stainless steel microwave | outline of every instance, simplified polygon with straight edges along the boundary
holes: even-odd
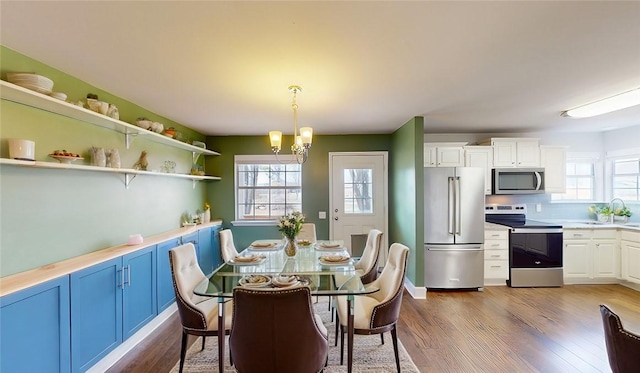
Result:
[[[544,193],[544,168],[497,168],[492,170],[492,194],[529,194]]]

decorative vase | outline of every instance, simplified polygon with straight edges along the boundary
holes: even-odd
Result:
[[[205,211],[204,209],[204,223],[209,223],[211,218],[211,213],[210,209],[206,209]]]
[[[297,246],[297,242],[295,238],[288,238],[287,236],[284,248],[285,254],[290,257],[294,257],[296,255],[298,247]]]

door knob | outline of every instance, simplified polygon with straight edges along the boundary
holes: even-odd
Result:
[[[340,219],[338,217],[334,217],[334,220],[337,221]]]

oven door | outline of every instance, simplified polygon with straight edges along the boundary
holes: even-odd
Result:
[[[510,235],[510,253],[509,258],[510,264],[510,268],[547,268],[562,267],[563,253],[562,254],[563,241],[562,228],[542,229],[527,228],[521,229],[516,228],[511,230]]]

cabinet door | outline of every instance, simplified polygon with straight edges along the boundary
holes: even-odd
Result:
[[[516,141],[492,141],[493,151],[493,162],[495,168],[506,167],[516,167],[517,150]]]
[[[157,265],[156,269],[157,281],[157,305],[158,313],[160,313],[175,301],[175,292],[173,286],[169,257],[169,250],[179,246],[179,239],[172,239],[157,245]]]
[[[566,193],[566,151],[564,147],[554,146],[540,146],[540,164],[545,170],[545,193]]]
[[[210,274],[214,269],[213,265],[214,259],[213,260],[212,239],[212,227],[208,227],[198,230],[198,241],[199,249],[198,262],[202,271],[206,274]]]
[[[121,343],[122,339],[122,272],[121,268],[122,258],[120,257],[71,274],[71,322],[72,372],[81,372],[88,369]]]
[[[437,149],[437,167],[455,167],[464,166],[464,149],[460,147],[452,148],[442,147]]]
[[[124,284],[123,301],[123,331],[124,339],[127,339],[157,315],[156,286],[156,245],[134,252],[123,257]]]
[[[62,277],[0,298],[0,371],[5,373],[20,372],[70,372],[70,357],[71,359],[69,292],[69,276]]]
[[[196,252],[199,258],[199,247],[198,234],[199,233],[195,232],[182,236],[181,239],[181,244],[191,243],[195,246]]]
[[[424,167],[437,167],[436,161],[437,159],[437,148],[433,146],[424,145]]]
[[[588,278],[590,275],[590,261],[589,257],[591,252],[590,247],[590,240],[571,240],[564,242],[563,263],[564,278]]]
[[[594,240],[594,277],[600,277],[615,278],[619,276],[620,268],[620,264],[619,251],[615,240]]]
[[[491,171],[493,164],[493,151],[490,147],[480,146],[477,147],[470,147],[465,149],[465,166],[472,167],[479,167],[485,169],[485,195],[491,195]]]
[[[516,144],[516,151],[517,167],[540,167],[540,157],[539,140],[518,140]]]
[[[627,241],[623,241],[622,245],[623,255],[624,257],[622,261],[623,271],[625,280],[630,281],[636,283],[640,283],[640,242]]]
[[[214,269],[218,268],[222,263],[222,262],[219,233],[222,229],[222,225],[218,225],[213,227],[212,232],[212,245],[213,267]]]

